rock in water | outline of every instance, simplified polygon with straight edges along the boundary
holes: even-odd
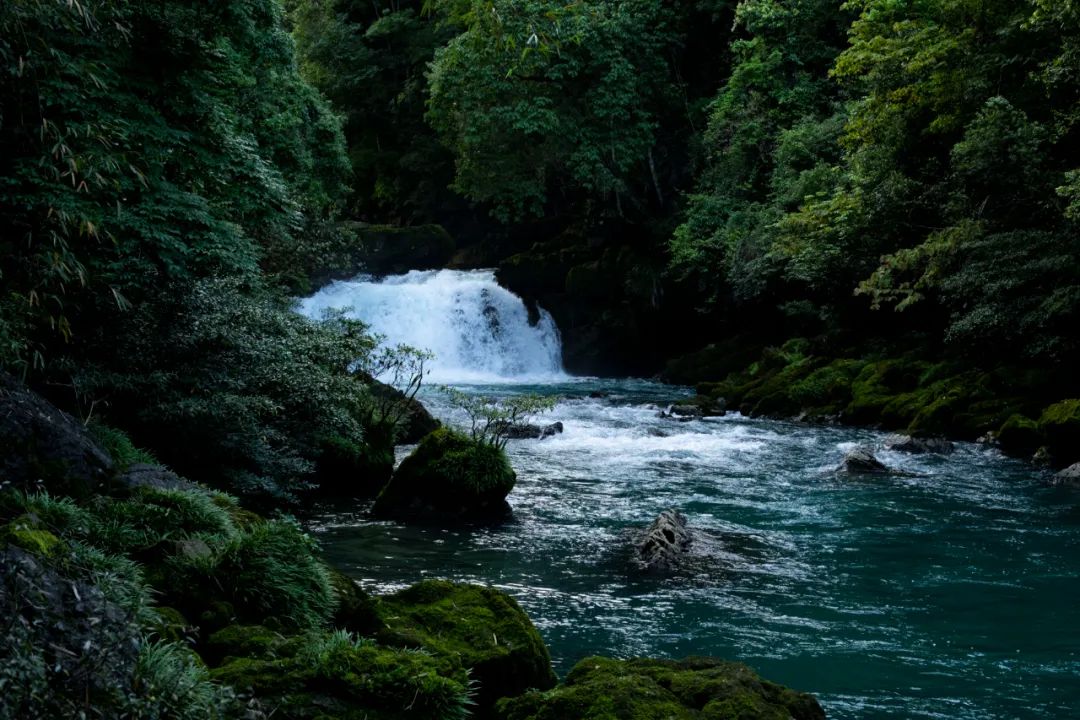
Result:
[[[23,386],[8,374],[0,372],[0,478],[27,492],[42,486],[52,494],[82,498],[97,490],[114,473],[113,460],[93,440],[82,424]]]
[[[562,422],[556,422],[551,424],[543,426],[532,424],[513,424],[503,423],[498,429],[503,436],[510,439],[541,439],[559,434],[565,430]]]
[[[666,572],[675,569],[681,565],[693,538],[688,528],[685,516],[675,510],[667,510],[662,512],[637,540],[635,547],[636,558],[643,568],[650,571]]]
[[[1056,485],[1063,485],[1075,487],[1080,487],[1080,463],[1076,463],[1055,474],[1052,478],[1052,483]]]
[[[955,448],[954,444],[945,438],[935,437],[924,438],[905,435],[891,435],[884,441],[887,449],[898,452],[904,452],[914,454],[951,454]]]
[[[847,452],[837,472],[854,475],[864,475],[871,474],[875,475],[888,474],[893,472],[877,459],[869,449],[861,447]]]
[[[510,513],[506,498],[516,482],[516,476],[503,451],[489,444],[480,442],[443,427],[428,435],[411,455],[404,459],[377,498],[372,512],[379,517],[406,520],[493,521],[505,518]]]
[[[518,697],[500,700],[494,716],[500,720],[689,720],[693,719],[784,720],[824,720],[826,714],[813,696],[795,691],[763,679],[746,665],[710,658],[688,658],[682,661],[651,659],[618,660],[591,656],[581,661],[571,670],[563,684],[548,692],[531,691]]]

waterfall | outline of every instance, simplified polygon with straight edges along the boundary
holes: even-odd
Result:
[[[405,344],[430,351],[435,355],[427,381],[442,383],[548,382],[566,377],[562,367],[560,337],[553,318],[541,308],[537,325],[529,325],[527,309],[520,298],[497,284],[492,270],[441,271],[412,271],[407,274],[376,279],[363,276],[353,280],[335,282],[300,302],[299,311],[309,318],[320,318],[327,309],[343,310],[347,316],[364,321],[374,333],[384,336],[388,345]]]

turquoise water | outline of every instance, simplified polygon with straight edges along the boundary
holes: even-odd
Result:
[[[560,674],[587,654],[664,656],[713,655],[744,661],[771,679],[818,695],[830,718],[1075,718],[1080,709],[1080,493],[1048,487],[1038,471],[981,446],[961,444],[951,457],[915,456],[878,451],[879,459],[913,476],[857,479],[837,477],[832,471],[846,450],[858,444],[881,445],[884,435],[868,430],[809,426],[736,417],[682,423],[658,418],[656,405],[680,391],[646,382],[590,382],[477,389],[501,394],[537,390],[564,398],[543,422],[563,421],[565,434],[541,441],[512,441],[508,449],[520,479],[510,497],[515,520],[497,528],[440,530],[369,521],[364,506],[322,508],[312,524],[330,560],[374,591],[390,591],[427,576],[493,584],[517,597],[546,639]],[[641,577],[628,562],[628,535],[668,507],[680,508],[702,536],[693,570],[674,578]],[[435,392],[424,398],[438,415],[452,415]],[[587,398],[595,389],[612,393],[607,398]]]

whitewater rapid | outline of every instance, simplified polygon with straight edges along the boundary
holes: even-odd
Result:
[[[298,304],[300,313],[315,320],[329,310],[344,311],[347,317],[362,320],[389,345],[403,344],[434,353],[427,382],[450,384],[525,382],[557,382],[567,379],[561,360],[562,351],[558,329],[550,314],[539,308],[539,322],[530,325],[528,312],[522,299],[496,283],[493,270],[443,271],[416,271],[380,279],[364,276],[351,280],[334,282]]]

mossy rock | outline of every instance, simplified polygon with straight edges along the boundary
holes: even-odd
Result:
[[[1038,423],[1020,414],[1014,414],[1006,420],[998,430],[996,435],[1001,448],[1007,453],[1019,455],[1029,455],[1042,445],[1042,437],[1039,431]]]
[[[213,633],[199,648],[200,654],[209,665],[216,666],[232,658],[264,659],[273,657],[275,648],[280,647],[287,638],[278,632],[259,625],[230,625]]]
[[[39,556],[46,558],[55,558],[67,547],[63,541],[47,529],[43,527],[41,521],[33,515],[23,515],[0,528],[0,544],[8,543]]]
[[[387,629],[377,635],[380,642],[397,647],[420,647],[456,666],[467,668],[479,686],[476,698],[479,716],[485,717],[499,698],[519,694],[531,688],[543,690],[553,687],[556,681],[547,647],[529,618],[513,598],[494,588],[432,580],[419,583],[397,594],[381,599],[380,612]]]
[[[378,600],[361,589],[356,582],[338,570],[331,568],[328,572],[336,603],[332,621],[333,626],[363,635],[372,635],[385,627],[379,615]]]
[[[1038,423],[1039,430],[1045,438],[1047,446],[1055,461],[1064,465],[1068,465],[1080,459],[1080,399],[1069,399],[1047,407],[1043,412]]]
[[[502,720],[820,720],[826,716],[815,698],[762,679],[746,665],[708,658],[692,658],[682,661],[644,659],[622,660],[594,657],[581,661],[569,674],[564,684],[548,692],[530,692],[520,697],[501,700],[497,706],[496,716]]]
[[[403,461],[377,499],[373,509],[376,516],[406,519],[443,519],[490,520],[505,517],[508,512],[506,497],[516,483],[516,476],[504,452],[488,444],[479,442],[447,428],[440,428],[426,437],[412,454]]]
[[[364,641],[358,641],[344,633],[311,633],[274,645],[269,652],[259,649],[260,657],[233,657],[211,672],[212,679],[241,691],[249,690],[266,705],[275,708],[275,717],[287,720],[326,720],[330,718],[349,720],[428,720],[437,719],[454,720],[467,718],[471,702],[468,676],[463,669],[448,670],[430,655],[414,651],[380,647]]]

